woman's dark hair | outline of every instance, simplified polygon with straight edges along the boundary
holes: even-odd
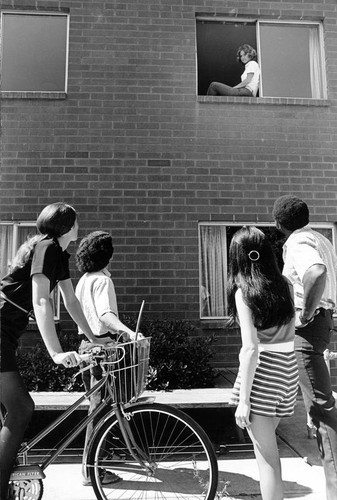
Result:
[[[241,63],[241,59],[240,54],[242,51],[247,55],[249,55],[250,59],[256,61],[257,59],[257,53],[255,49],[251,46],[247,44],[244,44],[240,46],[237,51],[237,61]]]
[[[79,270],[84,273],[87,272],[93,272],[98,271],[107,266],[113,254],[114,250],[112,242],[112,238],[109,233],[102,231],[94,231],[82,239],[76,253],[76,263]]]
[[[257,329],[261,330],[276,326],[280,326],[289,322],[294,315],[294,306],[288,284],[279,269],[271,246],[265,234],[254,226],[245,226],[234,234],[230,245],[229,254],[228,297],[229,313],[232,319],[236,318],[237,312],[235,302],[235,294],[239,287],[242,292],[244,301],[251,310],[254,324]]]
[[[41,235],[35,235],[30,237],[21,245],[17,251],[15,256],[11,264],[10,272],[12,272],[18,268],[22,268],[28,261],[32,255],[34,251],[36,244],[44,237]]]
[[[75,209],[66,203],[62,202],[56,202],[45,207],[41,212],[36,222],[36,226],[40,234],[28,238],[19,248],[13,260],[11,267],[11,272],[18,268],[23,267],[33,254],[36,244],[46,235],[47,235],[53,238],[57,238],[70,231],[75,223],[77,215]]]
[[[74,225],[76,220],[76,210],[71,206],[62,202],[56,202],[45,207],[38,217],[36,224],[37,228],[41,234],[57,238],[69,232]]]

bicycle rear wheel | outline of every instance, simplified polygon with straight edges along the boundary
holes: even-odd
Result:
[[[146,457],[145,466],[133,458],[126,444],[118,422],[115,416],[110,417],[98,431],[93,440],[89,451],[87,464],[96,497],[100,500],[119,500],[139,499],[156,500],[160,499],[173,500],[210,500],[214,499],[217,490],[218,476],[217,460],[213,446],[203,429],[190,417],[180,410],[164,405],[154,403],[134,405],[126,410],[128,420],[135,442]],[[103,484],[104,471],[115,472],[123,481],[111,484]]]

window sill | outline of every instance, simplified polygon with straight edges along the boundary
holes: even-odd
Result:
[[[29,322],[26,328],[27,331],[32,330],[38,330],[38,327],[36,321],[30,317]],[[61,322],[60,323],[60,318],[58,318],[54,317],[54,323],[57,328],[59,326]]]
[[[217,96],[197,96],[197,102],[201,103],[218,104],[231,104],[235,103],[240,104],[256,104],[279,105],[288,105],[307,106],[326,107],[330,106],[330,101],[326,99],[293,98],[279,97],[281,98],[273,97],[251,97]]]
[[[203,328],[207,329],[224,328],[224,322],[225,324],[228,320],[228,316],[227,318],[206,318],[204,317],[199,320],[202,325]]]
[[[52,92],[46,91],[42,92],[34,91],[13,91],[15,92],[7,91],[0,91],[0,99],[36,99],[59,100],[64,100],[67,98],[67,94],[64,92]]]
[[[201,331],[205,332],[205,333],[209,331],[212,332],[220,330],[221,331],[235,331],[239,330],[239,325],[236,323],[230,326],[228,325],[227,324],[229,318],[228,317],[220,319],[218,318],[211,319],[213,318],[201,318],[200,320],[199,327]]]

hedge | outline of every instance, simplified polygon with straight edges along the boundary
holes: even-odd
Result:
[[[182,320],[160,319],[149,319],[145,317],[142,322],[141,331],[147,337],[151,337],[150,363],[148,389],[155,390],[166,390],[210,387],[214,386],[214,372],[211,365],[213,336],[199,336],[195,326],[191,323]],[[79,391],[83,390],[80,376],[73,378],[79,369],[66,369],[60,365],[55,365],[48,354],[41,339],[33,349],[27,351],[23,350],[18,350],[18,367],[29,391]],[[71,334],[60,331],[59,337],[63,350],[78,350],[79,342],[76,333]],[[124,323],[134,330],[136,321],[134,317],[125,315],[121,318]]]

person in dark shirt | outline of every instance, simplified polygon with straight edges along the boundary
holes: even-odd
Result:
[[[16,360],[16,351],[18,340],[26,329],[30,315],[34,312],[37,325],[47,349],[54,362],[69,368],[78,365],[81,359],[76,351],[63,352],[56,332],[52,308],[49,298],[50,294],[58,283],[64,303],[70,315],[91,342],[105,344],[106,340],[97,339],[92,332],[84,316],[80,304],[75,295],[69,272],[69,255],[66,249],[72,241],[76,241],[78,232],[78,223],[75,209],[66,203],[58,202],[44,208],[35,223],[40,234],[30,239],[21,246],[13,262],[10,273],[1,280],[1,356],[0,401],[6,411],[6,417],[0,433],[0,499],[6,500],[8,496],[8,486],[10,474],[25,431],[34,410],[34,403],[18,371]]]

